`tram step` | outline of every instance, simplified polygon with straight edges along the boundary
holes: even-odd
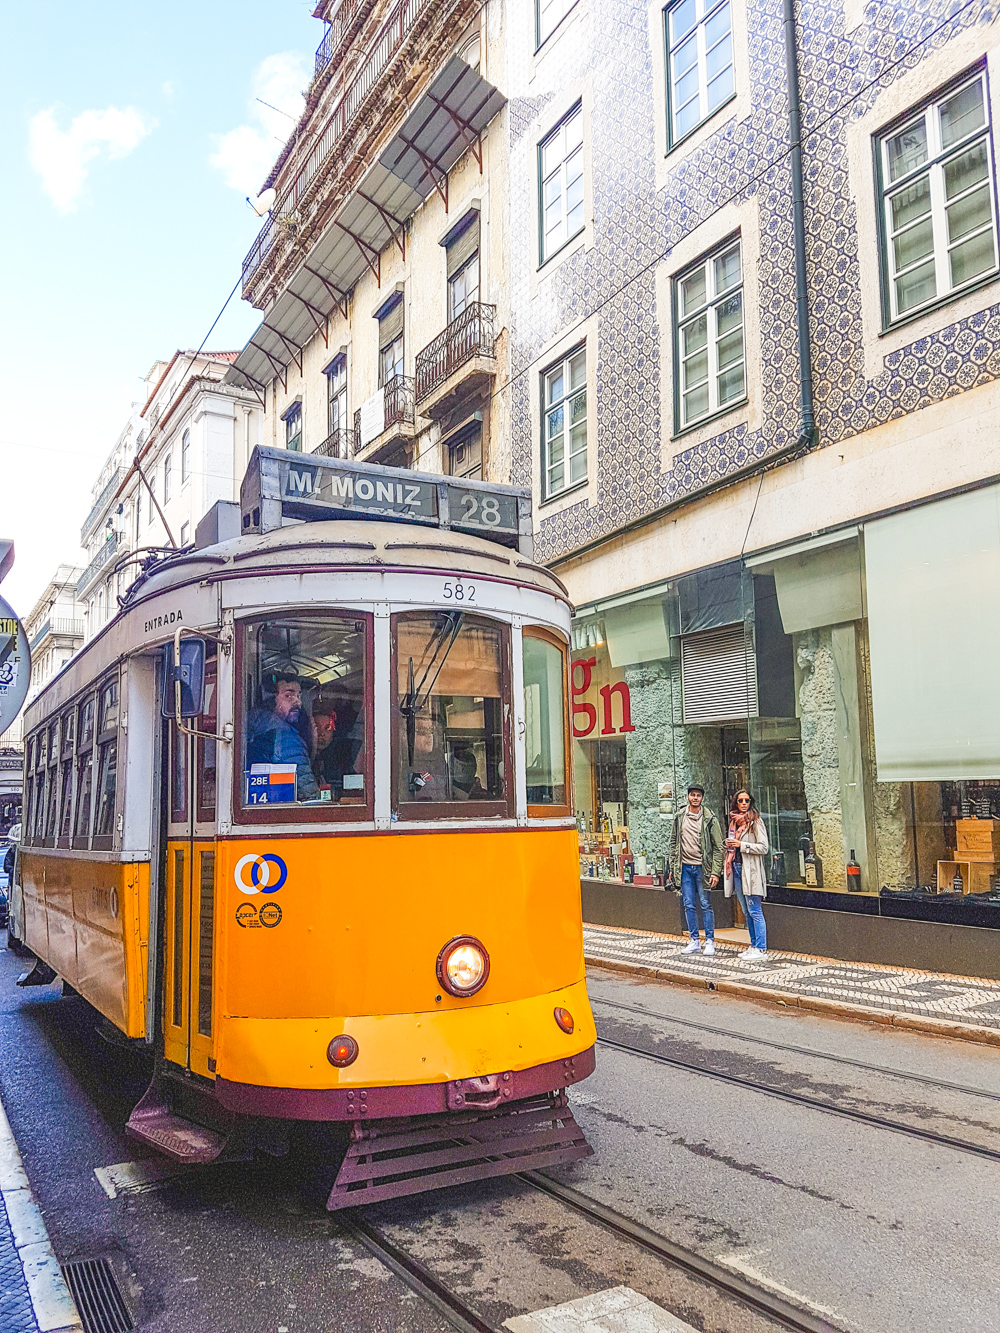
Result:
[[[160,1092],[155,1080],[134,1109],[126,1127],[126,1134],[177,1162],[194,1165],[212,1163],[221,1155],[226,1146],[228,1135],[205,1127],[176,1114]]]
[[[23,988],[49,985],[56,979],[57,973],[40,959],[36,959],[33,967],[19,976],[16,981],[16,985]]]
[[[473,1112],[353,1123],[350,1145],[326,1205],[332,1211],[464,1183],[577,1160],[593,1153],[573,1116],[563,1091],[508,1104],[489,1112]]]

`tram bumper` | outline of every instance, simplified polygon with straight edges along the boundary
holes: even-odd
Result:
[[[222,1019],[215,1095],[221,1104],[240,1114],[301,1120],[346,1121],[454,1113],[474,1107],[487,1112],[526,1098],[563,1089],[593,1073],[596,1032],[583,980],[549,993],[504,1003],[407,1014],[299,1019]],[[334,1069],[325,1056],[331,1039],[342,1034],[350,1035],[358,1045],[358,1058],[345,1069]],[[566,1034],[554,1019],[555,1008],[567,1009],[576,1019],[573,1034]]]

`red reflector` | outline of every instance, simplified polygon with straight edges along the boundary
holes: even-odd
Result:
[[[554,1017],[557,1024],[565,1034],[572,1034],[575,1025],[572,1014],[566,1009],[562,1007],[556,1007],[554,1010]]]
[[[353,1063],[359,1052],[358,1043],[350,1036],[345,1034],[333,1039],[328,1046],[327,1057],[330,1063],[337,1067],[346,1067]]]

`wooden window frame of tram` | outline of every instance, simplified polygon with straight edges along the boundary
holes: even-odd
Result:
[[[452,609],[432,606],[393,614],[390,618],[391,655],[390,662],[391,733],[390,742],[391,788],[392,810],[400,823],[439,820],[462,820],[471,821],[515,819],[515,774],[513,760],[512,725],[513,705],[511,649],[512,639],[511,624],[485,613],[471,613],[500,629],[501,645],[500,653],[502,702],[507,704],[502,723],[502,739],[505,782],[505,797],[501,800],[432,802],[406,801],[399,800],[400,744],[398,720],[398,622],[408,615],[425,615]]]
[[[554,632],[543,627],[534,625],[524,625],[522,629],[522,638],[533,638],[549,643],[561,652],[563,664],[563,719],[564,747],[563,751],[564,777],[567,800],[564,804],[548,804],[542,805],[525,803],[528,819],[554,819],[571,817],[573,809],[571,736],[569,722],[571,684],[569,662],[570,653],[567,641]]]
[[[374,661],[374,614],[370,611],[305,606],[300,608],[286,607],[236,621],[234,671],[234,718],[232,804],[234,825],[374,823],[374,700],[375,684]],[[253,627],[282,617],[325,618],[332,620],[348,620],[364,622],[364,734],[365,756],[363,768],[366,802],[341,806],[330,801],[316,806],[287,803],[268,807],[243,805],[243,736],[244,732],[243,693],[247,638]]]

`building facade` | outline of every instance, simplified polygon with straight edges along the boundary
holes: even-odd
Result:
[[[197,524],[218,500],[234,501],[252,449],[261,439],[262,409],[253,392],[222,382],[236,356],[236,352],[177,352],[169,361],[156,361],[146,375],[147,395],[142,403],[134,405],[129,419],[94,484],[92,506],[81,530],[81,540],[90,558],[77,583],[76,592],[82,605],[86,640],[92,638],[118,611],[118,598],[137,575],[143,559],[152,552],[193,543]]]
[[[23,623],[31,654],[31,669],[30,684],[24,708],[63,667],[84,643],[83,608],[77,599],[76,588],[82,569],[60,564]],[[0,738],[0,747],[18,747],[22,745],[21,719],[24,711],[23,707],[18,719]]]
[[[505,280],[506,154],[504,98],[497,88],[504,60],[502,8],[463,0],[394,0],[390,4],[343,0],[316,9],[326,25],[303,115],[265,185],[274,193],[271,211],[243,266],[243,297],[263,312],[262,322],[229,374],[230,382],[254,388],[266,410],[264,438],[269,445],[433,472],[502,480],[510,473],[509,426],[498,414],[495,386],[506,377],[508,339]]]
[[[993,570],[1000,561],[998,400],[1000,297],[992,124],[1000,35],[995,6],[886,5],[834,0],[792,10],[772,0],[509,2],[509,49],[521,33],[522,58],[509,60],[512,481],[535,487],[538,553],[563,579],[577,608],[571,689],[587,917],[648,925],[650,901],[614,888],[623,842],[651,884],[666,857],[671,821],[693,780],[724,819],[738,787],[751,787],[767,824],[774,942],[812,951],[997,974],[990,926],[1000,926],[1000,735],[991,693]]]

